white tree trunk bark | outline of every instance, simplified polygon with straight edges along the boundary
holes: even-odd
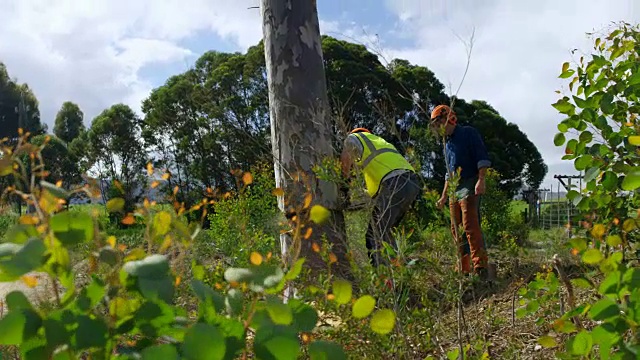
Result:
[[[322,226],[314,226],[311,238],[302,241],[300,255],[306,258],[306,264],[315,269],[326,268],[324,262],[312,249],[312,242],[322,244],[320,236],[325,233],[339,262],[332,265],[340,276],[349,277],[349,266],[346,256],[346,250],[344,218],[342,212],[337,210],[338,193],[336,184],[317,179],[312,172],[313,165],[321,164],[323,157],[336,157],[332,144],[331,123],[317,11],[315,0],[262,0],[261,4],[267,76],[268,80],[272,147],[274,158],[276,185],[285,191],[285,196],[278,199],[279,208],[285,212],[292,207],[300,208],[306,192],[313,193],[313,204],[319,204],[332,211],[331,220]],[[291,239],[286,233],[281,239],[283,257],[289,261],[295,260],[288,258]],[[304,178],[304,184],[293,180],[299,175]]]

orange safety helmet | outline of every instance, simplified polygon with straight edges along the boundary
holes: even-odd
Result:
[[[432,124],[436,119],[446,116],[449,123],[452,124],[456,124],[457,122],[457,117],[455,113],[449,106],[445,105],[439,105],[434,108],[434,109],[431,114],[431,120]]]
[[[359,132],[364,132],[371,133],[368,129],[360,127],[358,128],[354,128],[356,129],[351,130],[350,134],[353,134]]]

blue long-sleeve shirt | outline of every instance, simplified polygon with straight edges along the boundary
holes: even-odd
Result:
[[[463,126],[457,125],[452,133],[448,138],[445,145],[445,156],[447,159],[449,166],[445,179],[449,179],[449,172],[456,173],[457,169],[461,167],[460,179],[461,177],[461,183],[465,180],[469,180],[476,179],[480,168],[492,166],[486,148],[478,130],[470,126]]]

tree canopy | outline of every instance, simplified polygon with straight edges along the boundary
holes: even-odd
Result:
[[[128,106],[117,104],[97,116],[87,130],[83,123],[84,114],[78,105],[68,101],[63,104],[54,121],[54,133],[73,157],[80,174],[92,169],[111,179],[133,181],[148,161],[172,173],[168,189],[179,188],[179,198],[188,203],[196,200],[206,188],[232,189],[235,185],[233,169],[249,169],[261,163],[272,162],[267,81],[263,43],[259,42],[244,53],[205,52],[197,61],[192,69],[170,77],[164,84],[154,89],[142,104],[143,116],[139,118]],[[355,127],[366,127],[393,143],[405,154],[410,150],[423,176],[433,188],[443,185],[445,171],[442,148],[428,130],[428,112],[437,105],[453,102],[460,124],[470,124],[480,131],[487,146],[494,168],[501,176],[501,188],[513,196],[522,186],[537,189],[548,171],[537,148],[517,126],[503,118],[498,111],[484,100],[451,99],[445,92],[445,87],[430,69],[402,59],[394,59],[386,66],[365,46],[323,35],[322,44],[330,107],[333,120],[333,144],[338,149],[347,131]],[[27,85],[11,80],[5,66],[0,64],[0,130],[5,137],[16,133],[19,126],[35,135],[46,133],[46,127],[41,125],[37,98]]]

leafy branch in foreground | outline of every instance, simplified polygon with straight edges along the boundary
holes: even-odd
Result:
[[[215,199],[206,199],[187,210],[176,202],[174,207],[165,207],[145,200],[132,212],[124,211],[124,199],[114,198],[106,204],[107,211],[121,217],[120,221],[133,226],[144,225],[144,247],[130,249],[100,228],[94,213],[64,210],[65,201],[71,193],[59,185],[43,181],[47,174],[39,153],[46,144],[35,146],[26,142],[26,133],[14,147],[3,143],[0,173],[4,177],[23,171],[21,156],[27,154],[32,161],[31,187],[6,189],[5,195],[17,194],[36,210],[20,217],[19,222],[8,231],[5,243],[0,244],[0,282],[21,280],[36,287],[35,271],[46,273],[54,282],[53,307],[37,307],[19,290],[6,295],[7,314],[0,320],[0,346],[17,346],[23,359],[73,359],[77,358],[120,359],[230,359],[252,355],[264,359],[295,359],[304,352],[312,359],[343,359],[347,356],[339,343],[313,338],[319,315],[312,305],[299,298],[283,301],[280,294],[288,282],[295,280],[303,269],[305,259],[300,257],[290,269],[281,268],[276,258],[252,252],[248,268],[226,268],[223,284],[212,286],[205,281],[207,271],[203,265],[193,262],[190,271],[181,270],[187,251],[200,230],[199,223],[188,223],[186,214]],[[350,317],[369,320],[370,330],[381,335],[389,333],[395,325],[395,314],[389,309],[376,309],[376,300],[367,294],[355,299],[350,282],[336,279],[325,297],[340,307],[351,306]],[[70,257],[78,245],[90,245],[88,283],[78,287]],[[197,300],[197,311],[193,314],[183,307],[175,304],[175,292],[186,285]],[[97,198],[99,190],[89,185],[75,190]],[[182,278],[191,279],[184,285]]]
[[[640,113],[640,28],[621,22],[609,33],[595,39],[590,59],[581,58],[577,64],[564,63],[559,78],[570,79],[569,89],[575,95],[563,96],[552,106],[567,117],[558,124],[559,133],[554,137],[555,146],[565,146],[565,160],[573,160],[576,169],[585,171],[586,190],[571,189],[566,196],[581,210],[583,231],[568,242],[573,254],[580,257],[583,265],[593,271],[573,280],[567,286],[570,297],[573,286],[590,290],[596,300],[574,305],[552,324],[551,328],[559,337],[566,337],[565,348],[556,354],[562,358],[594,358],[598,353],[601,359],[637,359],[640,352],[638,328],[640,321],[640,270],[638,266],[638,233],[640,201],[637,190],[640,186],[640,125],[637,118]],[[554,347],[558,345],[551,334],[538,340],[543,346]],[[538,281],[531,284],[522,294],[530,293],[534,285],[539,289],[543,287]],[[578,137],[567,140],[566,134],[573,129]],[[538,309],[529,302],[527,308]]]

